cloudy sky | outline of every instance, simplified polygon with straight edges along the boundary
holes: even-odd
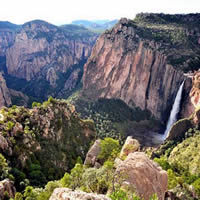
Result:
[[[35,19],[41,19],[57,25],[69,23],[73,20],[80,19],[87,19],[91,20],[98,19],[118,19],[122,17],[134,18],[135,14],[141,12],[147,12],[180,13],[195,13],[200,12],[200,0],[138,0],[0,0],[0,21],[9,21],[17,24],[21,24],[28,21]]]

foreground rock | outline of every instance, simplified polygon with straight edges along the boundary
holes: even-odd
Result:
[[[7,193],[10,198],[14,198],[16,190],[14,186],[14,183],[8,179],[4,179],[6,180],[0,181],[0,199],[4,199],[4,195],[6,191]]]
[[[56,188],[51,196],[49,200],[110,200],[110,198],[109,198],[104,195],[101,195],[97,194],[99,195],[92,193],[87,193],[82,191],[76,190],[74,191],[70,189],[66,188]]]
[[[85,165],[94,166],[95,166],[95,164],[97,160],[97,158],[100,152],[100,144],[101,140],[99,139],[97,140],[96,140],[94,144],[92,146],[88,152],[86,156],[86,158],[84,162]]]
[[[128,137],[127,138],[124,145],[123,145],[122,149],[120,153],[120,158],[122,158],[128,156],[129,154],[139,150],[140,148],[140,143],[135,139],[134,139],[130,136]]]
[[[156,193],[159,199],[160,200],[164,200],[165,192],[167,191],[168,179],[166,171],[163,170],[159,167],[144,154],[145,153],[140,152],[136,152],[128,155],[124,162],[119,165],[116,170],[117,174],[123,174],[126,180],[124,184],[128,185],[129,189],[136,192],[140,197],[144,198],[144,200],[149,200],[149,199],[152,195]]]

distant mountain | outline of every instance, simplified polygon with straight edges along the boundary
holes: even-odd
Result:
[[[60,28],[64,30],[65,30],[65,32],[76,37],[90,37],[95,35],[97,34],[83,26],[81,26],[73,24],[68,24],[66,25],[61,25]]]
[[[91,21],[87,20],[74,20],[76,21],[72,21],[72,25],[73,24],[86,27],[87,29],[100,32],[104,32],[107,29],[109,29],[113,27],[118,21],[119,20],[95,20]]]
[[[4,70],[6,83],[9,89],[21,92],[29,97],[30,97],[30,104],[33,98],[38,101],[46,99],[50,95],[58,98],[63,98],[71,94],[74,88],[79,86],[83,71],[83,66],[89,56],[93,46],[99,34],[90,31],[83,27],[76,25],[66,25],[59,27],[41,20],[35,20],[26,23],[20,26],[7,22],[0,22],[0,71]],[[19,105],[19,98],[12,98],[12,103]]]
[[[21,27],[21,25],[17,25],[9,22],[7,21],[0,21],[0,29],[17,29]]]

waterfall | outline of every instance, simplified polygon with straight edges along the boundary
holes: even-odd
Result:
[[[180,105],[182,94],[184,83],[184,81],[183,81],[177,93],[174,103],[172,107],[172,109],[170,113],[170,116],[167,123],[166,129],[163,136],[163,140],[165,140],[168,136],[170,130],[172,126],[177,120],[177,114],[178,114],[180,109]]]

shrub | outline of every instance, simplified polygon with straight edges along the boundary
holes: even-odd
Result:
[[[199,178],[192,184],[195,189],[196,194],[197,192],[198,197],[200,197],[200,178]]]
[[[114,160],[117,156],[120,151],[120,146],[119,141],[111,138],[105,138],[103,141],[102,139],[100,145],[101,149],[100,152],[98,156],[98,159],[102,162],[100,163],[104,163],[106,160],[111,159],[109,160]]]
[[[8,121],[7,124],[7,130],[9,131],[10,130],[14,127],[14,123],[12,121]]]

